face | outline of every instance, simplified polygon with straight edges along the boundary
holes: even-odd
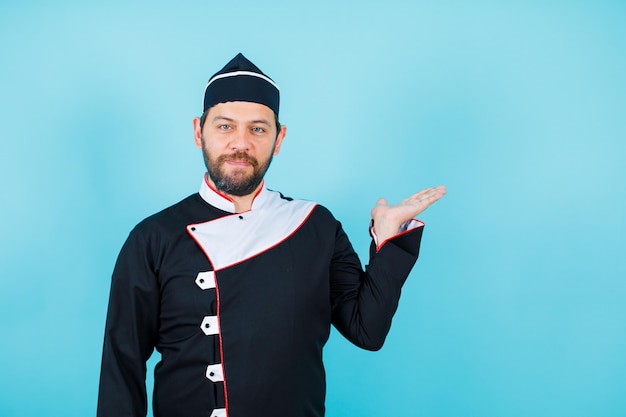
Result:
[[[245,102],[227,102],[218,104],[209,109],[204,126],[200,128],[200,119],[194,119],[194,137],[197,146],[202,149],[210,181],[217,190],[227,195],[242,197],[255,193],[260,185],[273,157],[278,154],[287,129],[283,125],[277,133],[274,112],[266,106],[257,103]]]

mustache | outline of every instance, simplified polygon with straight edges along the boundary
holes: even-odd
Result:
[[[237,151],[233,153],[226,155],[222,155],[218,157],[218,164],[222,165],[221,164],[227,161],[244,161],[250,163],[254,167],[258,167],[258,161],[253,157],[249,155],[243,151]]]

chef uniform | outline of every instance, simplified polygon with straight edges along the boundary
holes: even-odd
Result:
[[[323,417],[326,385],[321,351],[329,336],[331,323],[350,341],[363,349],[378,350],[383,344],[399,301],[401,288],[417,258],[424,223],[414,219],[404,224],[397,235],[383,242],[372,241],[369,264],[364,270],[339,222],[323,206],[307,201],[289,199],[262,186],[248,212],[236,213],[233,201],[213,188],[205,176],[199,192],[140,222],[131,232],[120,253],[113,274],[105,336],[98,405],[98,417],[146,416],[147,404],[145,382],[147,361],[155,348],[163,356],[155,370],[153,408],[155,417]],[[205,110],[222,101],[251,101],[267,105],[278,114],[278,90],[274,83],[240,53],[210,80],[205,95]]]

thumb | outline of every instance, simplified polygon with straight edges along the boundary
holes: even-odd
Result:
[[[387,203],[386,199],[382,198],[379,198],[376,203],[377,207],[379,205],[387,205]]]

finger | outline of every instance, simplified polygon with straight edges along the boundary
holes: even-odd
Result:
[[[417,193],[407,199],[402,203],[413,205],[417,207],[420,207],[420,211],[422,211],[445,195],[445,186],[434,187],[428,188]]]
[[[425,195],[430,198],[430,197],[441,198],[446,193],[446,189],[445,186],[438,186],[430,189],[428,191]]]
[[[428,198],[435,196],[442,196],[446,194],[446,187],[441,185],[440,186],[427,188],[415,194],[408,199],[411,200],[423,200],[425,197]]]
[[[436,189],[431,187],[418,192],[406,199],[404,202],[409,203],[414,203],[423,201],[423,200],[436,192],[435,190]]]
[[[435,187],[427,193],[424,196],[421,202],[427,207],[434,203],[440,199],[445,195],[445,187],[439,188],[441,187]]]
[[[379,205],[386,205],[388,204],[386,200],[387,199],[381,198],[379,198],[376,203],[377,207]]]

